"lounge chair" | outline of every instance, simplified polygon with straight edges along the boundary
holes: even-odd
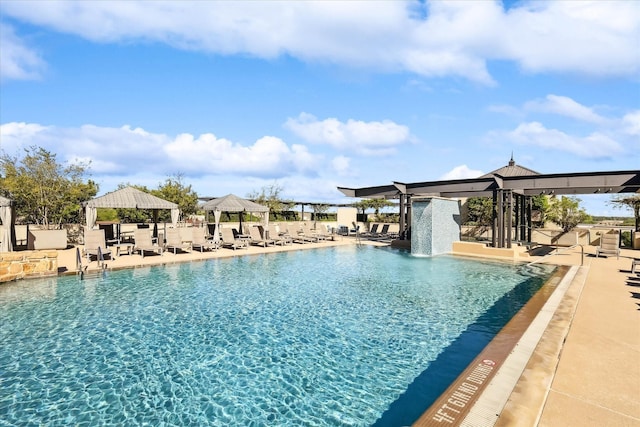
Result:
[[[111,250],[107,248],[104,229],[100,229],[98,230],[86,230],[84,234],[84,253],[86,256],[88,262],[91,262],[91,256],[96,256],[97,260],[100,261],[99,254],[101,253],[103,257],[108,255],[111,259]]]
[[[381,229],[380,232],[379,232],[374,235],[369,236],[369,238],[374,240],[377,239],[384,239],[389,238],[389,231],[390,224],[383,224]]]
[[[282,234],[278,233],[275,225],[269,223],[268,230],[268,234],[269,238],[273,240],[277,246],[277,244],[284,246],[292,243],[292,240],[290,236],[286,234]]]
[[[620,235],[617,231],[612,233],[605,233],[601,234],[600,239],[600,246],[597,247],[596,252],[596,257],[599,257],[601,255],[616,255],[619,260],[620,248],[619,250]]]
[[[242,248],[247,248],[247,242],[235,237],[232,228],[220,228],[221,235],[222,239],[221,241],[223,247],[229,247],[233,249]]]
[[[374,223],[369,231],[360,233],[360,236],[363,237],[377,237],[378,233],[378,231],[377,230],[380,224],[376,223]]]
[[[333,235],[330,231],[329,227],[328,226],[324,226],[318,223],[316,223],[314,232],[319,236],[321,240],[326,240],[330,239],[333,240]]]
[[[133,252],[138,251],[144,259],[145,252],[154,252],[160,255],[163,253],[163,248],[157,244],[153,242],[150,231],[151,230],[142,228],[134,230],[134,247]]]
[[[305,223],[302,227],[302,235],[310,238],[315,240],[312,241],[318,242],[322,240],[326,240],[326,237],[322,234],[320,233],[316,230],[311,229],[309,224]]]
[[[286,234],[292,239],[292,242],[297,243],[304,244],[316,241],[316,239],[306,236],[302,233],[302,230],[298,229],[297,230],[292,228],[291,226],[287,226]]]
[[[167,230],[165,248],[166,250],[172,249],[173,253],[177,254],[178,251],[182,251],[187,252],[187,249],[192,251],[192,241],[188,241],[184,240],[181,234],[180,229],[176,228],[171,228]]]
[[[255,245],[265,247],[269,245],[275,245],[275,241],[272,239],[267,239],[262,236],[258,227],[252,226],[248,227],[249,231],[250,239],[249,243]]]
[[[212,240],[207,239],[205,233],[205,229],[200,227],[192,227],[192,249],[199,249],[201,253],[205,250],[218,250],[218,244]]]

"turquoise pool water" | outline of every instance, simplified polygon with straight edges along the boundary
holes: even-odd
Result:
[[[452,257],[416,258],[399,251],[354,246],[301,251],[108,272],[103,277],[80,280],[74,276],[38,281],[25,281],[0,285],[0,425],[148,425],[277,426],[292,425],[339,426],[404,425],[416,419],[553,272],[546,266],[527,267],[474,261]]]

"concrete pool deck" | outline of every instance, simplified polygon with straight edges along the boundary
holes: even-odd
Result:
[[[640,277],[630,273],[632,259],[640,257],[639,251],[621,249],[621,257],[595,258],[595,247],[586,246],[583,267],[579,268],[569,283],[534,349],[502,410],[476,423],[472,418],[460,425],[534,426],[640,426]],[[106,262],[108,269],[114,269],[183,262],[263,253],[355,244],[356,240],[351,237],[338,237],[336,241],[264,248],[255,246],[245,249],[221,249],[215,252],[166,253],[161,256],[124,255]],[[578,248],[546,258],[545,262],[559,265],[580,266],[581,254]],[[59,252],[59,269],[74,272],[76,263],[76,248]],[[89,265],[88,272],[99,270],[95,261]],[[367,244],[386,245],[385,243],[362,241]],[[534,261],[541,257],[532,257],[526,261]]]

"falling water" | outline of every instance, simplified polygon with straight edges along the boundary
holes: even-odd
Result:
[[[451,252],[453,242],[460,240],[460,206],[458,200],[432,197],[434,198],[414,199],[412,203],[411,244],[411,254],[417,256],[432,256]]]

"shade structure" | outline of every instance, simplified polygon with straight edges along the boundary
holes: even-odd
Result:
[[[12,239],[11,240],[12,233],[11,231],[13,227],[12,212],[12,200],[0,196],[0,221],[3,226],[2,230],[0,234],[0,252],[8,252],[13,250]]]
[[[229,194],[224,197],[213,199],[205,203],[202,207],[205,211],[224,212],[243,212],[258,213],[262,214],[263,221],[265,228],[268,226],[269,216],[269,207],[261,205],[246,199],[244,199],[232,194]],[[218,230],[219,222],[219,213],[216,216],[216,230]],[[240,231],[242,234],[242,216],[240,216]]]
[[[171,217],[174,228],[177,224],[179,216],[179,209],[178,205],[132,187],[126,187],[93,199],[85,203],[86,210],[87,228],[92,229],[95,224],[97,213],[97,208],[118,208],[141,209],[148,209],[156,211],[160,209],[166,209],[171,210]],[[157,223],[154,229],[157,230]]]

